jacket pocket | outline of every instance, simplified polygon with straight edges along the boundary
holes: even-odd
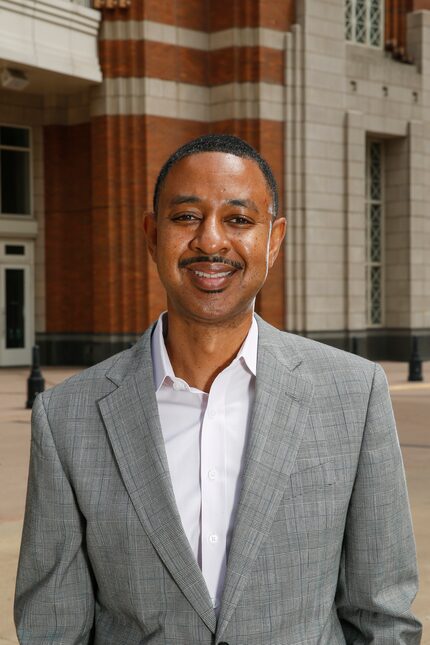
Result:
[[[308,492],[317,490],[324,487],[333,485],[336,481],[336,473],[333,459],[329,459],[315,465],[309,465],[309,463],[301,469],[295,471],[290,474],[291,496],[295,497],[306,494]]]

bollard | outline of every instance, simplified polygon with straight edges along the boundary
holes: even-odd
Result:
[[[353,336],[351,340],[352,340],[352,345],[351,352],[356,355],[358,355],[358,338],[355,336]]]
[[[412,351],[409,363],[409,372],[408,381],[423,381],[422,368],[422,361],[419,355],[418,348],[418,338],[415,336],[413,336],[412,341]]]
[[[30,375],[27,380],[27,397],[26,408],[31,409],[37,394],[44,391],[45,387],[45,382],[40,369],[40,355],[39,348],[36,344],[32,349],[32,365]]]

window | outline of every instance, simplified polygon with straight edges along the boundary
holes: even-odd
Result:
[[[381,0],[345,0],[345,16],[346,38],[349,41],[378,48],[382,46],[383,5]]]
[[[28,128],[0,126],[0,213],[6,215],[31,215],[30,182],[30,132]]]
[[[20,268],[7,268],[5,272],[6,273],[5,288],[5,296],[6,304],[5,308],[6,318],[6,349],[16,349],[25,347],[24,288],[24,269]]]
[[[383,153],[383,143],[376,141],[370,141],[368,145],[367,158],[366,205],[366,267],[367,323],[368,327],[381,327],[384,322],[384,268],[383,264],[384,250],[384,228]]]
[[[5,255],[25,255],[25,246],[21,245],[16,245],[6,244],[5,247]]]

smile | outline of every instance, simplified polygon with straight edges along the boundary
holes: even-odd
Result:
[[[187,272],[192,284],[200,291],[208,293],[220,293],[229,286],[234,276],[238,271],[233,267],[227,267],[226,264],[206,262],[200,262],[193,266],[187,267]]]
[[[232,271],[221,272],[213,273],[208,273],[204,272],[193,269],[192,270],[196,275],[200,277],[212,279],[223,278],[228,276],[232,274]]]

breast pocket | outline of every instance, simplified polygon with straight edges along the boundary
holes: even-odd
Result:
[[[294,497],[308,493],[312,491],[320,489],[324,487],[333,485],[336,481],[336,476],[333,458],[323,462],[312,465],[307,462],[302,468],[290,474],[290,486],[291,496]]]
[[[290,474],[290,482],[284,498],[284,510],[288,524],[292,523],[298,533],[303,532],[307,534],[315,532],[320,533],[333,527],[336,514],[336,474],[334,460],[330,459],[323,462],[299,464],[296,470]]]

